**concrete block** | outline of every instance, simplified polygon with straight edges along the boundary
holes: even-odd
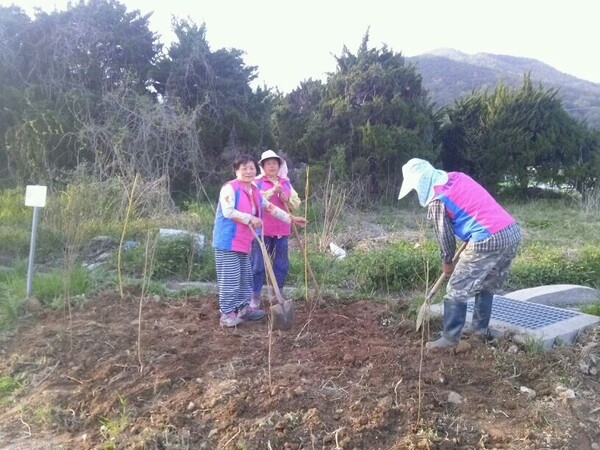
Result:
[[[547,285],[524,289],[504,294],[502,296],[507,298],[555,306],[577,306],[586,303],[591,303],[600,301],[600,291],[589,287],[577,285],[563,284]]]
[[[547,305],[508,298],[495,295],[490,324],[490,332],[495,336],[500,337],[508,334],[516,341],[524,344],[534,341],[538,341],[543,349],[547,350],[556,345],[572,345],[580,332],[589,327],[600,323],[600,317],[586,314],[580,312]],[[443,303],[431,305],[430,311],[431,315],[443,315]],[[467,317],[467,323],[471,322],[474,300],[472,299],[468,302]]]

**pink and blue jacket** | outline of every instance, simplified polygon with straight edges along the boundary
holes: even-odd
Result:
[[[452,221],[454,232],[462,241],[478,242],[483,240],[512,224],[517,221],[507,213],[485,189],[466,174],[459,172],[448,172],[448,182],[442,185],[434,186],[434,198],[443,202],[447,212]]]
[[[267,213],[263,219],[264,236],[290,236],[291,228],[290,224],[276,218]],[[263,175],[262,177],[258,177],[254,180],[261,192],[267,191],[273,188],[275,184],[266,176]],[[287,197],[291,198],[292,188],[290,181],[287,178],[279,177],[279,183]],[[273,195],[267,199],[278,208],[285,209],[285,206],[278,196]]]
[[[221,201],[218,203],[213,231],[213,246],[215,249],[249,253],[252,245],[253,235],[249,227],[248,222],[243,220],[244,214],[236,214],[229,218],[224,216]],[[252,189],[252,197],[238,180],[233,180],[225,184],[233,187],[234,199],[234,207],[236,211],[257,217],[261,217],[262,213],[262,204],[263,200],[259,190],[254,186]]]

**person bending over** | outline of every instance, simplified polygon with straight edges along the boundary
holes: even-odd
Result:
[[[420,205],[427,208],[427,218],[433,222],[436,237],[439,245],[442,262],[442,270],[449,278],[446,294],[443,299],[443,332],[440,338],[426,344],[426,348],[442,348],[454,346],[459,342],[466,318],[468,298],[475,297],[472,324],[473,332],[480,335],[487,335],[492,310],[493,296],[502,286],[507,277],[521,239],[520,227],[514,218],[479,184],[465,173],[438,170],[425,160],[413,158],[402,167],[403,181],[399,195],[399,200],[415,189]],[[454,267],[452,262],[456,249],[456,237],[468,244]]]

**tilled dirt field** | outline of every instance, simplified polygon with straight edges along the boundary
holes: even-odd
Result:
[[[0,336],[0,377],[19,381],[19,387],[9,395],[0,396],[0,446],[7,449],[479,449],[600,449],[600,377],[600,329],[588,330],[574,347],[557,348],[545,353],[528,352],[505,338],[492,345],[467,338],[459,351],[424,351],[421,339],[402,302],[350,301],[324,301],[315,306],[298,299],[294,329],[269,333],[267,321],[243,324],[236,329],[224,329],[219,326],[216,296],[169,300],[153,297],[141,303],[135,292],[122,301],[117,293],[106,292],[67,312],[40,311],[22,318],[19,329]],[[439,324],[432,323],[428,334],[439,330]]]

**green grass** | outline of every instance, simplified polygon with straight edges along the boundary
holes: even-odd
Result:
[[[208,245],[199,251],[193,238],[187,236],[181,237],[157,238],[153,236],[148,243],[146,238],[131,248],[122,252],[122,265],[124,272],[133,277],[142,275],[146,269],[152,280],[204,281],[216,279],[213,250]]]
[[[202,203],[186,202],[184,205],[185,214],[181,215],[187,219],[176,226],[203,234],[208,237],[212,232],[215,214],[215,205],[211,203]]]
[[[543,352],[544,344],[543,340],[528,336],[522,344],[524,352],[530,355],[534,355]]]
[[[440,274],[439,254],[432,227],[426,219],[426,211],[412,198],[392,206],[377,205],[368,211],[344,208],[330,238],[348,249],[348,257],[338,260],[317,248],[323,211],[315,199],[310,202],[307,235],[307,253],[311,267],[322,289],[338,289],[369,297],[410,292],[424,293]],[[51,193],[41,218],[37,247],[36,263],[58,268],[66,266],[64,251],[67,245],[74,253],[68,270],[54,269],[35,275],[33,293],[43,303],[56,306],[66,297],[84,296],[102,284],[116,286],[116,257],[101,271],[88,271],[80,268],[82,250],[90,239],[103,234],[119,239],[123,224],[124,187],[118,181],[110,180],[104,183],[76,183],[63,192]],[[523,239],[504,290],[512,290],[548,284],[565,283],[597,287],[600,279],[600,210],[565,196],[553,199],[519,200],[503,200],[502,205],[520,222]],[[194,281],[215,281],[214,255],[211,246],[214,206],[212,202],[183,202],[179,212],[167,214],[159,192],[153,199],[136,202],[125,238],[138,244],[123,253],[122,268],[127,279],[139,279],[150,262],[152,269],[149,275],[151,290],[166,296],[159,286],[167,280]],[[0,323],[15,323],[24,294],[31,216],[31,208],[24,207],[21,190],[0,191],[0,254],[12,260],[13,270],[0,270]],[[154,238],[159,228],[175,228],[203,234],[206,246],[202,252],[195,251],[190,239],[156,240],[152,260],[147,261],[146,240]],[[305,282],[304,254],[291,249],[288,285],[304,288]]]
[[[21,225],[23,226],[31,223],[33,208],[24,205],[25,195],[25,189],[14,188],[16,189],[8,189],[0,191],[0,223],[9,224]]]
[[[2,271],[0,278],[0,329],[10,326],[16,322],[19,314],[19,310],[25,299],[26,289],[26,283],[27,265],[20,261],[13,270]]]
[[[600,213],[598,209],[589,211],[576,201],[568,199],[558,200],[545,200],[533,200],[526,203],[512,203],[505,205],[507,210],[518,220],[525,232],[525,243],[542,243],[548,246],[568,247],[575,249],[585,245],[596,244],[600,243]]]
[[[566,197],[555,199],[540,199],[525,201],[502,201],[503,206],[518,220],[522,230],[523,238],[504,290],[513,290],[549,284],[577,284],[597,288],[600,281],[600,209],[584,207],[578,200]],[[415,216],[415,212],[425,215],[425,209],[414,205],[400,208],[402,215],[409,219],[404,221],[405,229],[421,235],[429,242],[435,243],[431,227],[424,228]],[[391,214],[384,213],[390,222],[396,220]]]
[[[594,303],[581,305],[583,306],[580,308],[581,312],[592,315],[600,316],[600,302],[596,302]]]
[[[586,242],[576,247],[568,245],[560,245],[536,241],[530,242],[525,241],[513,265],[509,280],[510,284],[518,288],[529,287],[550,284],[575,284],[595,287],[600,279],[600,251],[597,245]]]
[[[67,297],[75,297],[83,295],[90,291],[91,287],[90,276],[89,270],[77,265],[71,270],[66,272],[61,269],[54,269],[47,273],[38,274],[34,277],[32,285],[32,295],[45,304],[52,304],[56,306],[62,306],[61,300]]]
[[[107,283],[106,275],[101,275],[97,272],[92,271],[77,265],[72,270],[54,269],[46,273],[34,273],[32,283],[32,290],[31,295],[44,305],[57,309],[63,307],[67,298],[71,301],[84,299],[86,295],[102,283]],[[21,312],[22,306],[26,300],[27,267],[21,261],[14,269],[0,272],[0,329],[10,327],[16,323]]]
[[[105,449],[116,449],[118,446],[119,435],[127,428],[131,420],[126,401],[124,398],[117,394],[119,409],[118,414],[114,417],[104,417],[100,419],[101,426],[100,428],[100,432],[104,440],[103,447]]]
[[[0,376],[0,404],[3,404],[9,402],[15,392],[22,387],[22,384],[14,378],[9,376]]]
[[[439,276],[440,265],[437,250],[432,241],[428,241],[415,248],[413,243],[406,241],[400,241],[380,248],[368,250],[356,250],[343,260],[347,273],[353,281],[353,288],[366,292],[376,292],[393,293],[425,285],[426,280]]]
[[[335,260],[331,255],[320,253],[313,251],[308,254],[308,263],[314,274],[317,282],[321,286],[333,286],[345,288],[346,272],[344,266],[340,262]],[[307,271],[305,263],[304,255],[298,251],[289,251],[290,267],[288,275],[288,283],[297,286],[304,287],[307,282],[310,288],[314,288],[313,283],[309,273]]]

